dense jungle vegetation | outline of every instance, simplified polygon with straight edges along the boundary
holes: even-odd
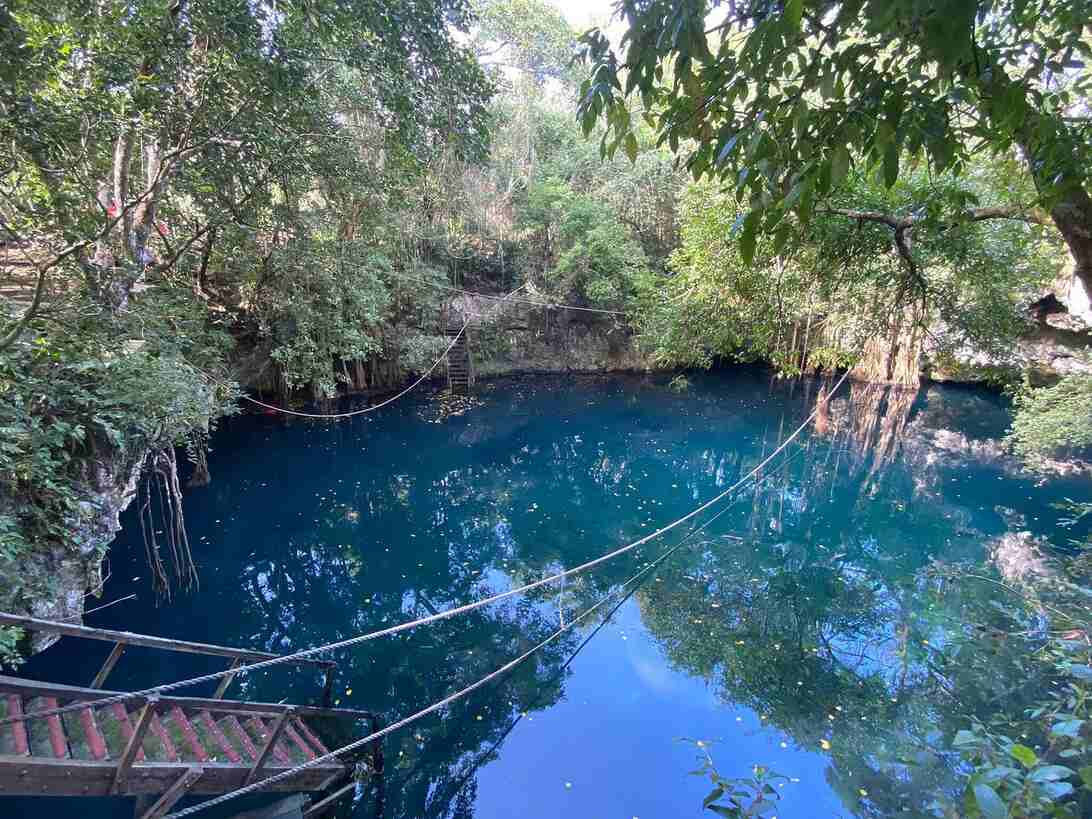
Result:
[[[1034,388],[1022,383],[1016,343],[1040,325],[1048,292],[1087,315],[1092,283],[1092,69],[1092,4],[1085,0],[831,0],[620,0],[616,18],[584,34],[544,0],[203,0],[18,0],[0,5],[0,261],[4,295],[0,351],[0,610],[50,595],[49,581],[22,569],[33,554],[104,551],[104,495],[151,481],[164,487],[172,550],[184,554],[176,448],[200,464],[216,420],[237,411],[240,392],[261,390],[283,401],[330,398],[342,390],[392,390],[428,368],[446,346],[444,308],[456,288],[497,295],[522,287],[531,300],[625,312],[585,319],[624,333],[654,367],[706,367],[729,360],[768,361],[786,376],[847,366],[874,380],[916,384],[924,358],[940,368],[978,357],[1017,395],[1011,445],[1032,467],[1092,444],[1092,376],[1075,373]],[[1086,560],[1079,542],[1050,587],[1021,591],[1021,615],[1048,620],[1039,673],[1055,679],[1057,695],[1027,715],[1003,715],[1003,724],[968,724],[955,743],[970,762],[968,815],[1071,815],[1075,789],[1092,786]],[[159,576],[164,589],[186,581],[190,570],[181,556]],[[558,332],[543,309],[541,333]]]

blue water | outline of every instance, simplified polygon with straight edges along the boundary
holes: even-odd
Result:
[[[1060,528],[1059,500],[1092,498],[1086,479],[1036,480],[995,455],[990,444],[1009,423],[1004,401],[983,391],[932,386],[915,395],[846,385],[815,424],[713,523],[644,580],[605,625],[597,613],[510,674],[385,739],[383,798],[365,788],[338,815],[361,817],[699,817],[709,781],[689,774],[705,749],[725,777],[749,777],[757,764],[789,777],[769,817],[927,816],[956,792],[955,760],[945,744],[970,714],[1017,708],[1038,692],[1021,690],[1017,668],[1004,647],[985,664],[960,654],[971,614],[989,608],[997,589],[972,579],[957,583],[937,579],[935,561],[992,577],[1013,569],[1001,542],[1063,549],[1074,532]],[[497,380],[478,389],[479,405],[458,416],[441,418],[437,403],[422,393],[350,422],[322,423],[253,415],[230,419],[213,438],[212,485],[186,492],[186,521],[201,587],[158,602],[152,594],[135,510],[125,514],[100,603],[137,596],[89,616],[87,624],[283,652],[341,639],[454,606],[574,565],[649,533],[730,486],[808,415],[821,382],[773,380],[765,371],[744,369],[695,377],[681,394],[660,377],[531,377]],[[337,699],[394,721],[462,688],[518,655],[619,586],[688,531],[685,527],[558,587],[338,653]],[[108,686],[125,690],[224,668],[213,659],[132,649],[120,662]],[[93,677],[109,646],[67,639],[27,663],[26,676],[82,685]],[[0,816],[130,817],[129,801],[0,798]],[[320,687],[313,670],[275,670],[235,683],[234,695],[266,700],[315,701]]]

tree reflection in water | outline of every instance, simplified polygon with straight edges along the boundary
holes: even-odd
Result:
[[[747,372],[695,378],[688,394],[674,394],[663,379],[565,377],[502,381],[482,389],[483,406],[436,424],[423,401],[345,425],[287,423],[251,418],[231,422],[214,441],[213,484],[190,498],[187,517],[201,570],[202,592],[164,608],[106,609],[95,626],[140,628],[160,634],[281,651],[326,643],[441,610],[588,560],[680,516],[739,479],[804,418],[829,381],[784,382]],[[1058,536],[1050,501],[1087,491],[1060,484],[1036,491],[989,443],[1003,428],[1004,412],[991,397],[931,388],[920,394],[854,384],[843,388],[758,489],[744,496],[693,546],[672,557],[633,597],[646,629],[677,671],[709,681],[724,702],[747,706],[800,747],[829,754],[828,781],[850,811],[862,815],[930,815],[930,801],[955,794],[954,762],[944,743],[969,715],[1019,707],[1031,695],[1020,665],[1027,646],[962,626],[973,621],[1012,631],[1012,615],[998,610],[986,584],[954,582],[934,562],[972,566],[989,574],[991,556],[1016,554],[997,539],[1027,529],[1032,540]],[[567,583],[562,599],[555,587],[339,653],[338,700],[396,720],[462,688],[525,651],[557,628],[560,606],[580,612],[619,585],[684,534],[679,531]],[[572,669],[567,662],[595,623],[557,640],[508,677],[385,739],[385,818],[473,816],[481,769],[503,752],[515,721],[561,703]],[[313,671],[302,669],[241,680],[238,695],[305,701],[322,689]],[[144,686],[189,669],[122,665],[117,682]],[[119,543],[108,598],[122,597],[140,568],[124,565],[129,527]],[[364,793],[352,814],[374,816],[375,795]],[[102,657],[88,655],[89,679]],[[1011,510],[995,510],[1002,494]]]

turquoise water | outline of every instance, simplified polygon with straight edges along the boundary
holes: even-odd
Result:
[[[757,764],[789,777],[771,814],[784,818],[932,815],[937,800],[954,795],[956,760],[945,745],[968,716],[1017,708],[1040,692],[1026,690],[1009,647],[999,644],[987,656],[965,648],[971,617],[998,602],[998,589],[972,577],[1012,572],[1038,548],[1064,548],[1073,532],[1059,527],[1061,499],[1092,500],[1087,479],[1034,480],[997,456],[991,443],[1008,424],[1005,403],[986,392],[933,386],[915,395],[846,385],[819,419],[752,489],[647,578],[604,625],[596,615],[504,678],[386,738],[382,800],[369,788],[340,813],[360,817],[699,817],[709,781],[689,775],[703,749],[681,738],[702,741],[722,776],[747,778]],[[138,596],[87,617],[90,625],[285,652],[352,636],[457,605],[587,560],[655,530],[730,486],[811,412],[820,381],[780,382],[759,369],[694,377],[689,391],[675,393],[664,378],[572,376],[505,379],[482,386],[480,407],[443,419],[427,396],[413,396],[377,413],[334,424],[253,415],[229,420],[213,439],[212,485],[187,492],[187,524],[201,588],[158,604],[151,593],[136,513],[126,513],[101,602]],[[566,584],[336,654],[340,704],[375,710],[389,723],[466,686],[524,651],[625,582],[686,532],[686,526]],[[135,650],[122,657],[109,687],[140,687],[222,668],[215,660]],[[93,676],[108,647],[66,639],[27,664],[26,675],[82,685]],[[126,800],[0,799],[0,816],[129,816]],[[250,698],[307,702],[320,690],[313,672],[277,669],[232,688]],[[959,583],[937,576],[937,561],[965,572]]]

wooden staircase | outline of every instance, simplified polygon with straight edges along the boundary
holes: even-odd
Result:
[[[456,394],[468,394],[472,381],[468,337],[469,328],[467,328],[449,350],[447,356],[447,368],[449,389]],[[449,319],[447,326],[447,334],[449,338],[453,338],[459,334],[462,324]]]
[[[115,696],[114,692],[0,676],[0,720],[30,716],[0,726],[0,794],[88,796],[164,794],[154,805],[137,813],[143,819],[158,819],[186,793],[222,794],[329,754],[317,727],[334,719],[355,722],[353,734],[374,733],[379,721],[369,712],[349,709],[179,696],[142,697],[98,706],[96,701]],[[268,786],[269,791],[324,791],[353,773],[357,758],[332,758]],[[31,620],[38,630],[85,630],[80,626]],[[86,704],[66,713],[34,718],[33,713],[73,704]],[[123,635],[135,641],[164,639],[87,628],[115,639]],[[383,770],[377,741],[370,748],[372,772]],[[27,619],[0,614],[0,622]],[[205,644],[182,643],[189,649]],[[352,787],[338,789],[340,796]],[[227,647],[209,646],[223,652]]]

